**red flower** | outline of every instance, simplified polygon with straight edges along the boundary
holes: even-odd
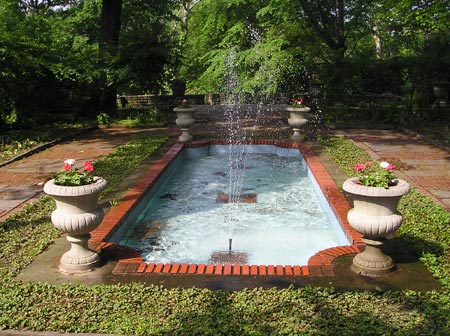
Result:
[[[90,161],[86,161],[85,163],[84,161],[84,170],[88,172],[93,172],[94,168],[91,162]]]
[[[372,166],[372,162],[368,161],[366,161],[365,166],[365,167],[369,167]]]
[[[67,163],[64,163],[63,168],[65,171],[70,171],[71,169],[71,165]]]
[[[354,166],[354,170],[356,171],[360,171],[366,168],[367,167],[363,164],[357,164]]]
[[[389,164],[385,169],[388,171],[390,171],[394,169],[394,166],[391,164]]]

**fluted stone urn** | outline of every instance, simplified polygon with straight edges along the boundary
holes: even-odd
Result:
[[[287,107],[287,111],[290,113],[290,117],[288,120],[289,125],[292,127],[294,132],[291,138],[295,141],[301,141],[305,139],[305,135],[302,131],[302,127],[308,123],[307,115],[310,111],[310,107]]]
[[[56,208],[51,215],[51,220],[54,226],[64,233],[67,233],[67,239],[71,244],[71,249],[62,255],[59,267],[62,272],[71,273],[80,273],[90,271],[99,265],[100,261],[99,255],[88,247],[88,241],[90,238],[90,232],[97,228],[104,217],[103,211],[98,204],[98,199],[101,193],[107,186],[107,181],[100,177],[94,177],[94,183],[80,186],[64,186],[56,185],[53,179],[47,182],[44,186],[44,192],[53,197],[56,203]]]
[[[392,236],[402,224],[402,216],[397,210],[397,206],[401,197],[410,191],[410,186],[406,181],[399,179],[394,180],[395,184],[387,189],[386,188],[365,186],[358,183],[358,178],[350,178],[345,181],[343,185],[343,190],[349,194],[353,200],[353,208],[349,211],[347,216],[350,226],[363,235],[363,241],[366,245],[365,250],[355,256],[351,267],[353,271],[362,275],[376,277],[390,272],[395,269],[395,264],[390,256],[386,255],[381,249],[387,236]]]
[[[185,142],[189,141],[193,139],[193,137],[189,132],[190,127],[194,124],[195,120],[192,116],[192,114],[197,110],[193,107],[176,107],[175,106],[174,111],[177,115],[177,119],[175,121],[176,123],[181,129],[182,134],[177,138],[181,142]]]

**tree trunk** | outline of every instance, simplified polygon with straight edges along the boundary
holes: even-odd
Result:
[[[312,28],[319,37],[331,50],[333,54],[333,62],[335,69],[333,78],[331,79],[332,89],[339,93],[343,90],[345,74],[346,74],[346,65],[345,52],[347,48],[346,44],[345,29],[345,9],[344,0],[339,0],[335,1],[334,13],[328,11],[323,8],[323,4],[318,0],[299,0],[300,5],[308,21]]]
[[[103,0],[100,23],[99,40],[99,65],[101,72],[99,81],[100,97],[100,107],[102,111],[108,114],[113,114],[117,108],[116,102],[117,88],[117,84],[108,80],[107,74],[107,70],[112,67],[112,62],[117,55],[118,51],[118,46],[121,24],[121,18],[122,0]]]

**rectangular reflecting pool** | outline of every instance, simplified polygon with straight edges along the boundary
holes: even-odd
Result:
[[[144,264],[151,265],[216,265],[220,264],[249,265],[307,265],[309,260],[319,252],[340,246],[350,253],[353,239],[336,215],[336,211],[323,191],[299,148],[286,148],[269,144],[250,145],[198,144],[190,148],[184,148],[166,164],[163,170],[131,210],[124,214],[120,226],[108,241],[138,251]]]

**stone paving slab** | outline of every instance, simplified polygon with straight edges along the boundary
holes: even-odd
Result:
[[[21,205],[28,200],[33,198],[41,192],[41,186],[8,186],[0,189],[0,221],[3,216],[8,214],[11,210],[15,209]]]

